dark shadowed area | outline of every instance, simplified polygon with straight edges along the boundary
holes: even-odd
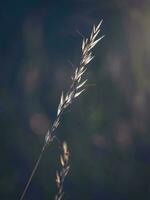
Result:
[[[45,133],[54,121],[62,90],[66,91],[69,86],[74,68],[71,63],[76,67],[80,63],[82,34],[87,37],[91,32],[93,24],[98,24],[102,18],[103,22],[101,29],[101,35],[105,34],[105,38],[94,49],[95,58],[90,64],[86,75],[89,84],[85,93],[78,98],[65,114],[59,128],[57,130],[57,137],[62,141],[67,141],[71,155],[69,175],[66,179],[64,187],[65,192],[63,200],[150,200],[150,194],[150,4],[149,0],[65,0],[46,0],[20,0],[6,1],[2,0],[0,4],[0,159],[0,200],[14,200],[19,199],[44,142]],[[56,190],[55,173],[59,166],[59,149],[56,141],[47,149],[25,198],[27,200],[53,200]]]

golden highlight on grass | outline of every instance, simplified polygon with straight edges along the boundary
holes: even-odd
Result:
[[[30,185],[32,179],[38,167],[42,157],[45,151],[46,147],[48,147],[51,142],[56,138],[56,134],[55,132],[59,125],[62,117],[66,108],[72,104],[74,100],[82,94],[86,88],[87,79],[84,79],[83,77],[87,69],[87,66],[91,61],[94,57],[92,53],[92,50],[97,43],[104,37],[104,35],[98,38],[97,37],[100,31],[100,27],[102,23],[102,19],[99,24],[96,27],[94,24],[91,34],[89,38],[84,38],[82,44],[82,51],[81,60],[79,65],[75,70],[72,77],[71,76],[72,81],[70,86],[65,95],[63,91],[62,93],[58,107],[57,111],[56,118],[50,130],[48,130],[45,136],[45,141],[38,159],[34,167],[30,176],[23,192],[21,196],[20,200],[23,200],[26,193]],[[64,162],[69,162],[65,159],[68,157],[65,157],[61,156],[61,165],[66,168],[66,163]],[[65,176],[62,176],[59,174],[57,174],[57,182],[60,178],[60,184]],[[61,183],[59,188],[58,186],[58,191],[59,191],[62,186]],[[67,146],[66,144],[63,148],[67,150]],[[58,197],[57,200],[62,198]],[[55,199],[56,200],[56,196]]]
[[[71,76],[72,82],[69,89],[65,95],[62,91],[62,94],[60,100],[60,101],[57,112],[57,116],[55,120],[51,129],[51,130],[48,131],[45,137],[45,141],[48,145],[53,139],[54,136],[55,138],[55,131],[59,125],[60,124],[60,120],[65,110],[68,106],[72,104],[72,103],[78,96],[82,94],[85,89],[85,85],[87,81],[87,79],[85,80],[83,80],[83,76],[85,73],[87,69],[87,64],[95,57],[92,55],[92,51],[93,47],[105,36],[99,37],[101,38],[96,39],[100,31],[100,27],[102,23],[102,20],[98,25],[97,27],[93,26],[93,29],[91,33],[90,38],[87,38],[83,39],[82,46],[82,54],[80,63],[79,67],[76,68],[74,73],[72,77]]]
[[[55,200],[61,200],[63,196],[64,193],[63,190],[64,181],[68,173],[70,168],[69,163],[69,158],[70,152],[69,154],[68,146],[66,142],[63,142],[62,146],[63,152],[63,153],[64,154],[60,155],[60,159],[61,169],[59,172],[57,170],[56,175],[56,183],[58,192],[57,193],[55,196]]]

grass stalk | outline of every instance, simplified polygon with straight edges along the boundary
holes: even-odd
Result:
[[[86,84],[88,79],[83,79],[84,75],[87,70],[87,66],[91,61],[94,57],[92,54],[92,50],[94,47],[104,36],[99,37],[98,39],[97,37],[99,33],[102,22],[101,20],[100,22],[96,27],[94,24],[91,34],[89,38],[83,38],[82,46],[81,50],[82,50],[81,60],[79,65],[75,70],[71,78],[72,81],[68,90],[65,95],[63,91],[60,100],[57,111],[56,118],[50,130],[48,130],[45,136],[45,141],[40,154],[38,158],[30,176],[28,180],[24,190],[21,196],[20,200],[23,200],[25,196],[33,178],[42,158],[45,151],[46,147],[50,145],[50,143],[56,138],[57,140],[56,133],[57,132],[55,132],[58,127],[60,123],[65,110],[73,103],[75,99],[81,95],[85,90],[86,88]],[[62,171],[58,174],[57,175],[57,179],[56,179],[58,190],[58,195],[55,196],[55,200],[59,200],[62,198],[63,194],[63,185],[64,179],[66,176],[69,170],[68,160],[66,160],[65,153],[61,157],[61,159]],[[66,151],[67,145],[63,144],[63,148],[64,152]],[[59,178],[60,179],[60,183],[58,185],[58,183]]]

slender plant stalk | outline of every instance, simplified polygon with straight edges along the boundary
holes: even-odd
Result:
[[[56,118],[50,130],[48,130],[45,136],[45,141],[42,149],[38,159],[32,172],[29,178],[25,188],[21,196],[20,200],[23,200],[26,193],[29,187],[35,173],[38,167],[42,157],[45,151],[45,149],[56,137],[56,136],[55,132],[59,125],[61,121],[61,119],[67,107],[71,105],[76,98],[81,95],[86,88],[86,83],[88,79],[84,80],[83,81],[83,76],[87,70],[87,66],[91,61],[94,57],[92,54],[92,51],[93,47],[105,36],[101,36],[101,37],[97,39],[97,37],[100,31],[100,27],[102,23],[102,19],[99,24],[96,27],[94,24],[91,34],[89,38],[84,38],[82,44],[82,51],[81,60],[79,65],[75,70],[73,76],[71,77],[72,81],[72,82],[69,89],[64,95],[63,91],[60,100],[59,106],[58,106]]]
[[[47,143],[45,143],[40,153],[35,165],[32,171],[27,183],[23,192],[20,198],[20,200],[24,200],[23,199],[27,191],[33,177],[37,169],[42,158],[45,151],[47,145],[45,144]]]

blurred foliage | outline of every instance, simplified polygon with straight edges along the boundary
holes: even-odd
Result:
[[[95,50],[96,57],[89,67],[88,73],[89,83],[87,90],[66,113],[56,135],[62,140],[66,140],[70,146],[71,156],[71,167],[70,174],[65,183],[65,194],[64,199],[78,200],[83,199],[97,200],[101,199],[110,200],[136,200],[141,199],[148,200],[150,196],[150,127],[149,123],[150,115],[149,111],[150,105],[150,56],[150,42],[149,38],[150,32],[150,4],[148,0],[138,1],[124,1],[114,0],[110,1],[98,0],[40,1],[31,0],[21,1],[0,1],[0,63],[1,67],[0,80],[0,152],[1,159],[0,172],[0,200],[14,200],[19,198],[42,146],[45,132],[51,125],[55,117],[61,91],[68,88],[73,69],[68,60],[76,66],[80,60],[81,45],[82,37],[76,32],[79,31],[86,36],[90,33],[92,26],[103,18],[102,33],[106,35]],[[56,191],[55,182],[55,172],[58,167],[59,151],[55,142],[48,149],[32,182],[26,198],[31,200],[52,199]]]

